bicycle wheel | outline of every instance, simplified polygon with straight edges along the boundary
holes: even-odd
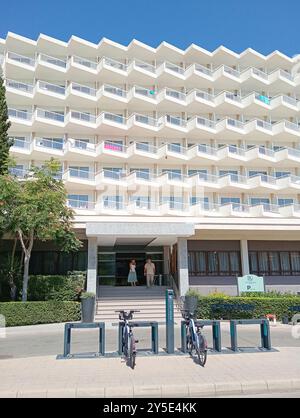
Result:
[[[127,358],[128,358],[128,341],[129,343],[128,333],[126,330],[123,337],[123,340],[122,345],[124,357]]]
[[[186,343],[187,351],[191,356],[192,354],[193,348],[193,344],[192,337],[190,333],[190,332],[189,330],[186,338]]]
[[[130,340],[129,360],[129,366],[133,369],[135,368],[136,362],[136,353],[135,340],[133,335],[131,335]]]
[[[199,364],[203,367],[205,366],[207,358],[207,343],[205,337],[200,333],[198,334],[197,335],[197,342],[196,347],[195,347],[199,362]]]

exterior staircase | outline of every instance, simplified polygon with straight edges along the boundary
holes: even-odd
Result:
[[[104,322],[116,323],[119,321],[117,310],[123,310],[127,311],[132,310],[139,310],[140,312],[134,314],[134,320],[154,320],[164,324],[165,320],[165,292],[168,287],[162,286],[155,286],[149,289],[144,286],[129,287],[125,286],[120,287],[106,286],[100,286],[98,293],[96,308],[95,321]],[[174,302],[174,319],[177,324],[181,321],[181,314],[178,308],[175,299]]]

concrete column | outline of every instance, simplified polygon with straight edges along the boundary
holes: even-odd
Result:
[[[188,261],[187,240],[186,238],[178,238],[177,241],[177,264],[178,278],[179,290],[180,296],[184,296],[188,291],[189,287]]]
[[[97,238],[88,238],[88,258],[87,279],[87,291],[90,292],[97,293],[97,261],[98,263],[97,256]]]
[[[249,264],[248,245],[248,244],[247,240],[241,240],[240,242],[241,260],[242,274],[243,276],[248,274],[250,273]]]

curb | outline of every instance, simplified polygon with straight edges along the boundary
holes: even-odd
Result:
[[[64,389],[4,391],[0,392],[0,398],[108,398],[177,398],[220,397],[225,396],[265,394],[272,393],[285,393],[300,390],[300,379],[288,379],[284,380],[271,380],[243,381],[239,382],[229,381],[199,384],[165,385],[149,385],[131,386],[109,387],[83,387]]]

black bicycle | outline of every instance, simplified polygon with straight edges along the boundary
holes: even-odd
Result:
[[[203,327],[199,325],[195,324],[194,317],[194,313],[185,309],[181,311],[183,317],[185,321],[186,331],[186,346],[188,351],[191,356],[193,356],[195,351],[199,361],[199,364],[203,367],[205,366],[207,358],[207,342],[205,337],[201,331]]]
[[[133,313],[141,311],[135,310],[131,310],[128,312],[123,310],[119,311],[114,311],[119,313],[119,318],[122,323],[123,327],[122,342],[122,352],[126,360],[127,365],[134,369],[136,362],[136,352],[137,354],[136,345],[139,341],[135,339],[133,334],[132,327],[129,322],[129,321],[133,319]]]

